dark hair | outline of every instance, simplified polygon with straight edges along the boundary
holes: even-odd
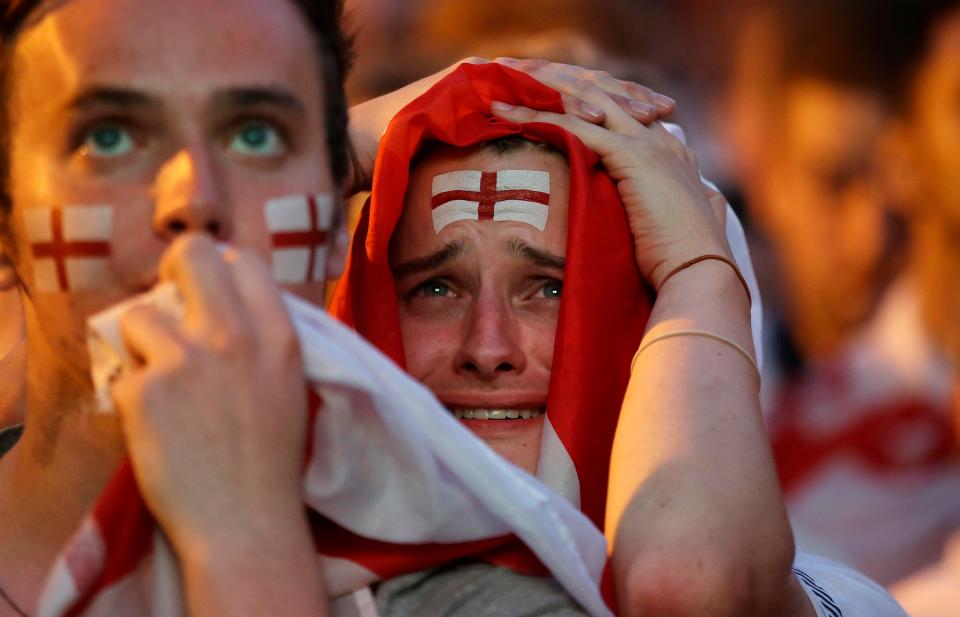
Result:
[[[352,38],[344,33],[343,25],[343,0],[289,0],[300,10],[313,36],[321,71],[325,111],[326,137],[333,179],[339,184],[345,179],[349,170],[347,119],[347,108],[344,84],[352,59]],[[19,32],[44,4],[50,4],[50,0],[0,0],[0,233],[5,235],[9,233],[6,221],[13,205],[9,191],[10,145],[9,85],[13,53]]]
[[[960,7],[960,0],[785,0],[781,0],[774,11],[775,29],[780,39],[780,74],[783,81],[804,77],[812,77],[836,84],[875,93],[883,98],[891,107],[901,109],[909,98],[916,73],[927,52],[933,28],[951,10]]]

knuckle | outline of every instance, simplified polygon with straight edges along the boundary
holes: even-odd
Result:
[[[627,91],[634,97],[648,101],[652,100],[653,96],[653,92],[650,88],[631,82],[625,82]]]
[[[225,358],[241,358],[253,356],[256,347],[252,330],[236,319],[222,319],[222,320],[210,328],[204,338],[204,347],[213,355]]]

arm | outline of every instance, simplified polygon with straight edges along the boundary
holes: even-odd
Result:
[[[184,299],[187,315],[179,322],[152,308],[133,308],[121,317],[121,330],[132,357],[141,358],[142,366],[114,383],[112,391],[141,493],[176,552],[182,569],[187,605],[190,615],[325,615],[327,607],[322,577],[301,498],[301,478],[307,423],[306,387],[296,337],[265,263],[250,254],[233,251],[222,257],[209,237],[191,234],[175,241],[161,263],[161,278],[175,281]]]
[[[509,58],[497,58],[496,62],[527,73],[561,93],[566,112],[591,123],[601,123],[605,117],[603,101],[613,100],[626,113],[641,122],[649,123],[669,115],[676,110],[676,103],[672,99],[640,85],[615,79],[606,72],[583,69],[579,67],[540,60],[517,60]],[[364,190],[369,190],[379,142],[391,119],[405,106],[463,63],[484,63],[489,61],[479,58],[467,58],[440,71],[387,94],[353,106],[349,110],[349,137],[355,156],[345,186],[345,196]]]
[[[790,571],[794,549],[759,409],[758,378],[752,365],[729,345],[705,337],[685,336],[661,340],[640,355],[627,391],[612,454],[606,530],[612,546],[612,563],[620,608],[625,615],[772,615],[813,616],[813,608]],[[663,280],[678,265],[703,254],[730,255],[724,232],[725,209],[719,196],[704,191],[693,155],[658,125],[645,127],[609,104],[602,128],[571,117],[515,108],[501,108],[495,113],[513,121],[549,121],[567,128],[598,153],[620,190],[635,238],[637,262],[643,274],[659,292],[645,339],[670,331],[692,329],[713,332],[752,350],[747,296],[731,267],[718,261],[704,261]]]

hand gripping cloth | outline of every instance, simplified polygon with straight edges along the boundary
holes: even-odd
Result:
[[[496,562],[524,572],[550,574],[592,615],[612,614],[600,591],[606,556],[602,525],[610,447],[631,359],[639,343],[650,306],[650,293],[636,269],[631,235],[616,189],[593,153],[561,128],[544,124],[517,125],[496,120],[488,112],[492,100],[562,112],[560,95],[521,73],[494,65],[463,65],[402,111],[392,122],[381,145],[374,182],[374,196],[363,214],[343,282],[336,292],[331,312],[365,337],[401,367],[404,356],[387,253],[388,242],[401,211],[411,157],[423,143],[433,140],[464,146],[514,133],[552,144],[567,156],[571,172],[568,254],[552,381],[539,470],[540,482],[504,461],[458,422],[430,394],[369,345],[317,308],[286,295],[285,300],[300,341],[314,406],[303,488],[328,589],[334,596],[360,589],[374,581],[464,558]],[[55,566],[40,602],[40,615],[184,615],[183,596],[176,559],[138,493],[129,463],[122,465]],[[103,394],[110,376],[128,366],[115,322],[126,304],[91,319],[91,345],[97,389]],[[731,212],[727,228],[735,256],[758,299],[741,228]],[[179,309],[175,291],[162,287],[132,302],[149,302],[176,315]],[[755,302],[752,319],[758,324],[760,307]]]

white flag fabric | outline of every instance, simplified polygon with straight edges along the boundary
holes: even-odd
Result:
[[[399,544],[443,544],[469,542],[513,533],[525,543],[578,603],[592,615],[612,615],[600,595],[599,584],[607,556],[604,536],[576,508],[534,478],[504,460],[458,422],[431,394],[366,342],[318,308],[286,293],[283,297],[300,340],[307,377],[325,403],[313,426],[312,458],[304,478],[305,504],[358,536]],[[104,585],[102,575],[110,558],[111,529],[101,526],[96,509],[55,567],[40,606],[39,616],[63,615],[94,587],[93,601],[77,614],[94,615],[126,614],[171,616],[183,614],[178,570],[166,543],[155,532],[150,546],[128,572]],[[90,319],[91,341],[98,366],[94,373],[99,393],[107,392],[109,379],[130,365],[116,324],[120,313],[136,303],[147,302],[178,315],[175,289],[165,283],[146,295]],[[324,563],[329,592],[341,595],[375,581],[376,564],[327,559]]]

